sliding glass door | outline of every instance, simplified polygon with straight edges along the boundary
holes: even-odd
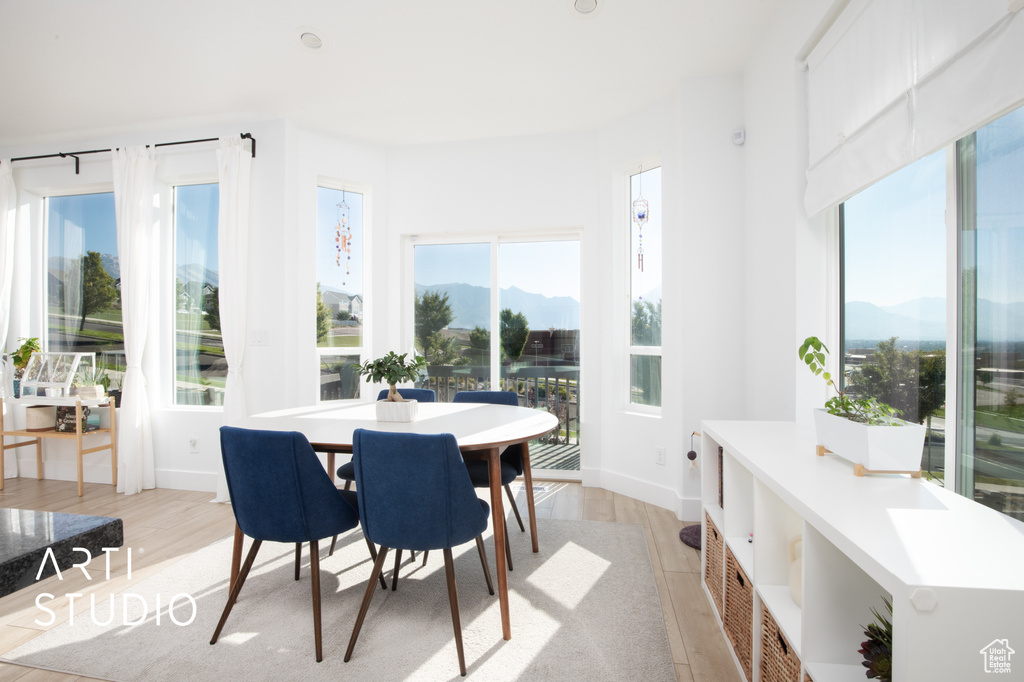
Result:
[[[579,242],[575,239],[543,241],[508,241],[493,239],[484,242],[417,244],[413,247],[414,304],[413,309],[414,348],[428,359],[427,375],[421,384],[436,391],[438,401],[451,401],[458,390],[515,390],[522,406],[546,410],[559,417],[559,429],[530,446],[533,470],[580,471],[580,301]]]

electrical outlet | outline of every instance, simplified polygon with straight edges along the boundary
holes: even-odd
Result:
[[[199,443],[198,436],[193,434],[189,438],[189,443],[190,453],[197,454],[199,453]]]
[[[664,466],[665,464],[665,447],[656,447],[656,464]]]

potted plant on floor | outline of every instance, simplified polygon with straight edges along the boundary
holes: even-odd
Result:
[[[828,450],[854,463],[854,473],[859,476],[867,472],[907,472],[919,478],[925,431],[925,426],[906,422],[898,418],[896,409],[872,398],[855,398],[848,395],[847,390],[839,387],[825,367],[829,352],[827,348],[816,336],[806,338],[798,351],[799,357],[816,376],[821,376],[836,394],[814,413],[819,456]]]
[[[365,376],[368,383],[378,383],[382,381],[388,384],[389,392],[386,399],[377,402],[377,421],[411,421],[415,419],[417,407],[417,400],[405,401],[396,388],[397,383],[414,380],[419,376],[420,370],[426,366],[426,359],[421,356],[416,356],[410,360],[406,360],[408,354],[398,355],[390,350],[387,355],[373,360],[368,360],[361,365],[354,365],[359,371],[360,375]]]

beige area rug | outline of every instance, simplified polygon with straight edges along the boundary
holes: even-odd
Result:
[[[377,590],[350,663],[342,661],[372,564],[359,530],[343,535],[334,556],[326,559],[328,541],[323,542],[321,575],[324,661],[315,662],[308,550],[299,583],[293,580],[294,545],[265,543],[217,645],[208,644],[227,597],[227,573],[231,549],[230,537],[205,548],[118,594],[96,603],[95,613],[76,609],[74,623],[64,623],[6,654],[3,661],[109,680],[186,680],[190,682],[237,680],[458,680],[459,676],[441,552],[431,553],[425,569],[405,558],[397,592]],[[512,640],[502,641],[498,598],[488,594],[474,543],[457,548],[455,562],[468,676],[480,680],[616,680],[675,681],[676,677],[643,527],[636,525],[539,519],[540,554],[530,552],[529,535],[513,530],[512,543],[515,570],[509,574]],[[188,625],[175,625],[166,608],[173,599],[175,620]],[[488,557],[493,569],[493,541],[487,538]],[[147,619],[138,625],[124,625],[141,620],[145,600]],[[161,603],[159,625],[155,604]]]

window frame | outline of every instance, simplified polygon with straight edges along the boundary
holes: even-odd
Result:
[[[638,346],[632,344],[632,314],[633,298],[631,273],[635,256],[632,247],[633,224],[632,219],[632,202],[631,181],[633,176],[659,168],[664,170],[664,165],[659,157],[649,157],[631,164],[622,170],[622,179],[624,190],[616,193],[624,196],[625,206],[613,212],[617,216],[625,216],[625,228],[619,228],[622,235],[620,239],[626,253],[625,266],[620,259],[618,266],[623,268],[623,293],[620,299],[625,301],[625,305],[619,304],[620,315],[624,315],[624,322],[620,324],[625,351],[622,363],[623,381],[622,392],[625,412],[647,416],[662,417],[664,402],[664,384],[662,383],[662,398],[658,406],[648,405],[632,402],[632,356],[646,356],[661,358],[661,376],[664,377],[664,319],[662,323],[662,344],[657,346]],[[662,179],[662,204],[661,209],[664,213],[664,184]],[[664,245],[664,223],[662,223],[662,245]]]
[[[323,355],[343,355],[358,356],[360,363],[377,356],[372,354],[373,344],[372,326],[367,321],[373,319],[374,309],[372,262],[372,186],[367,184],[342,180],[335,177],[318,175],[312,192],[314,235],[312,247],[316,258],[317,241],[315,232],[318,226],[317,193],[320,188],[353,193],[362,195],[363,209],[361,254],[362,264],[362,322],[361,345],[354,348],[322,347],[317,343],[315,330],[313,336],[317,378],[319,374]],[[315,383],[315,405],[339,404],[343,405],[376,401],[376,394],[371,395],[365,390],[366,382],[359,376],[359,397],[330,400],[322,400],[319,379]],[[315,295],[318,274],[314,268],[312,288]],[[316,311],[314,306],[312,325],[316,324]]]

